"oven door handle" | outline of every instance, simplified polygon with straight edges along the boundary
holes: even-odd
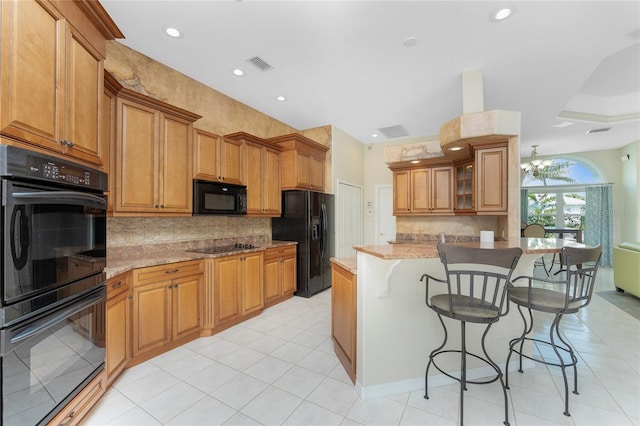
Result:
[[[73,191],[43,191],[39,192],[16,192],[12,193],[13,198],[25,203],[41,203],[44,199],[47,203],[58,204],[65,204],[71,202],[74,204],[80,204],[84,205],[88,202],[99,208],[106,208],[107,204],[106,200],[99,196],[91,194]]]
[[[56,311],[44,317],[31,322],[26,325],[20,326],[14,329],[10,328],[2,330],[0,344],[0,356],[5,356],[10,353],[18,347],[20,343],[46,330],[54,325],[83,310],[103,300],[106,300],[106,290],[102,286],[100,289],[89,296],[81,299],[66,307]]]

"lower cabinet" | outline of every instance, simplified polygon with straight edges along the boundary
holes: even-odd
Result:
[[[120,374],[125,368],[130,355],[130,342],[131,336],[130,332],[131,312],[130,273],[124,273],[108,280],[107,285],[106,318],[106,365],[105,369],[107,386],[111,384]]]
[[[200,332],[200,305],[199,296],[203,280],[202,267],[202,261],[197,260],[138,269],[133,271],[132,303],[132,355],[135,362],[142,361],[199,336]]]
[[[59,425],[60,426],[71,426],[80,424],[81,421],[98,401],[104,393],[106,388],[105,383],[105,373],[103,372],[91,381],[69,404],[48,423],[49,426]]]
[[[332,262],[332,338],[336,355],[351,379],[355,383],[356,372],[357,324],[357,302],[356,298],[357,292],[357,275],[340,266]]]
[[[264,297],[265,307],[274,305],[293,296],[297,286],[296,277],[296,245],[290,245],[288,246],[278,247],[265,250],[264,259],[264,273],[265,277],[264,292]]]
[[[232,324],[238,322],[246,316],[260,312],[264,306],[264,295],[263,252],[253,252],[244,254],[220,257],[213,260],[214,318],[215,327],[227,323]]]

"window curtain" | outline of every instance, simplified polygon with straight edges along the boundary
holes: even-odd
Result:
[[[521,223],[526,224],[528,223],[528,189],[526,188],[521,188],[520,193],[521,191],[520,198],[520,213]]]
[[[612,212],[612,189],[611,185],[595,185],[586,187],[586,197],[584,235],[584,243],[588,245],[593,245],[602,244],[602,250],[601,266],[612,266],[612,247],[613,243],[612,238],[613,219]]]

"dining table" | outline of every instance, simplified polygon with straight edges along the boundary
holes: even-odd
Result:
[[[544,227],[547,234],[558,234],[558,238],[564,239],[564,234],[571,234],[571,235],[575,234],[575,240],[579,243],[583,243],[583,229],[570,228],[562,227],[564,228],[554,227]]]

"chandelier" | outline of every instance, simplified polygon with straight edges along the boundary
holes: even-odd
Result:
[[[531,173],[535,177],[537,178],[542,170],[553,163],[549,160],[541,160],[537,159],[537,153],[536,149],[538,145],[532,145],[532,150],[530,162],[526,163],[522,163],[520,166],[523,171],[527,173]]]

